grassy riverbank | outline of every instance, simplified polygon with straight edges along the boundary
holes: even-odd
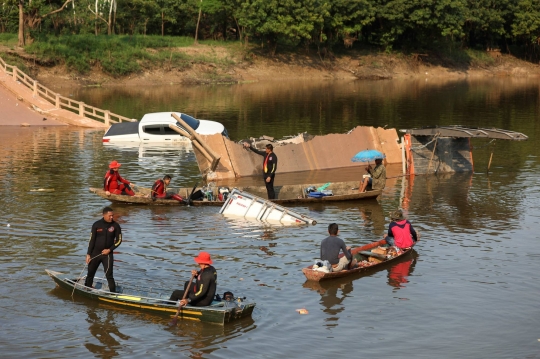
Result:
[[[47,82],[55,78],[87,85],[99,85],[139,81],[153,83],[230,83],[284,78],[291,79],[301,78],[384,79],[423,76],[534,76],[540,73],[538,66],[501,53],[462,49],[447,49],[423,53],[381,52],[374,49],[351,49],[337,48],[331,53],[321,53],[314,49],[305,49],[300,53],[283,51],[272,56],[263,46],[254,44],[247,49],[238,42],[202,41],[196,46],[190,37],[75,35],[41,37],[23,49],[16,48],[16,34],[0,34],[0,55],[9,63],[17,66],[26,72]]]

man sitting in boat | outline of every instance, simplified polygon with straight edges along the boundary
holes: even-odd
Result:
[[[217,282],[217,271],[212,265],[212,261],[209,253],[204,251],[194,258],[195,262],[199,265],[201,271],[192,270],[192,275],[195,276],[195,283],[192,284],[185,299],[184,299],[184,294],[189,282],[186,282],[184,286],[184,290],[175,290],[172,294],[169,300],[172,301],[176,301],[180,300],[179,306],[185,306],[189,304],[193,306],[207,306],[211,304],[215,297]]]
[[[352,256],[350,252],[350,247],[347,247],[342,239],[338,237],[339,229],[337,223],[331,223],[328,227],[329,236],[321,241],[320,252],[320,259],[323,261],[327,260],[331,264],[333,272],[337,272],[348,268],[348,266],[352,259]],[[340,259],[339,257],[340,249],[344,254]]]
[[[180,195],[165,191],[167,187],[171,181],[171,175],[166,175],[161,179],[156,180],[152,187],[151,192],[151,197],[154,202],[157,198],[162,199],[173,199],[178,201],[183,202],[183,198]]]
[[[372,185],[371,186],[373,190],[381,190],[385,188],[386,180],[386,170],[383,164],[382,165],[383,159],[381,158],[375,158],[375,164],[376,164],[374,168],[371,167],[371,165],[366,166],[366,171],[369,175],[369,177],[365,177],[362,181],[360,185],[360,193],[365,192],[368,185]]]
[[[412,247],[418,240],[418,236],[416,232],[411,224],[408,220],[404,218],[402,211],[399,209],[390,213],[390,217],[392,222],[390,223],[387,235],[386,234],[384,238],[389,246],[395,246],[401,249]]]
[[[121,195],[125,195],[134,196],[135,194],[130,186],[131,182],[121,177],[118,171],[121,164],[114,160],[109,165],[109,169],[105,175],[104,180],[104,189],[107,196],[112,194]]]

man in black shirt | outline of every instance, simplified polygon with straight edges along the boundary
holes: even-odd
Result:
[[[217,282],[217,271],[211,264],[213,263],[209,253],[204,251],[194,258],[195,262],[199,265],[201,271],[191,270],[192,276],[196,276],[195,281],[190,288],[188,293],[185,299],[183,299],[185,291],[189,282],[186,282],[184,286],[184,290],[175,290],[172,294],[169,300],[172,301],[176,301],[180,300],[179,306],[185,306],[189,304],[193,306],[207,306],[211,304],[215,297]]]
[[[352,258],[350,251],[350,247],[347,247],[342,239],[337,236],[339,232],[338,226],[335,222],[329,225],[328,230],[329,236],[321,242],[320,251],[321,260],[323,261],[327,260],[332,266],[332,271],[337,272],[342,270],[347,269],[348,265]],[[340,249],[344,253],[344,257],[339,258]]]
[[[88,271],[85,283],[85,287],[92,287],[94,276],[101,262],[103,265],[110,292],[116,292],[116,287],[113,275],[113,265],[114,261],[113,252],[122,242],[122,235],[120,225],[113,220],[113,209],[106,206],[103,210],[103,218],[95,222],[92,227],[91,234],[86,257],[86,262],[88,266]]]
[[[268,199],[275,199],[275,193],[273,185],[274,181],[275,173],[277,169],[277,165],[278,161],[277,157],[273,151],[273,147],[271,144],[267,144],[264,152],[258,150],[254,148],[248,143],[244,141],[244,147],[249,149],[255,153],[264,157],[263,164],[263,177],[265,181],[265,185],[267,190]]]

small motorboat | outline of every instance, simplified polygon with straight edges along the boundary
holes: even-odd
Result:
[[[115,293],[108,291],[108,285],[105,279],[95,277],[93,287],[86,287],[84,283],[86,276],[79,278],[69,277],[62,273],[46,269],[47,274],[54,280],[58,287],[71,291],[77,296],[81,296],[95,300],[101,303],[113,304],[121,307],[174,316],[178,310],[177,302],[168,300],[173,289],[146,288],[134,283],[118,283]],[[254,302],[246,302],[241,298],[233,298],[233,300],[214,300],[210,306],[199,307],[187,305],[179,310],[178,319],[184,319],[223,324],[246,317],[250,317],[255,306]]]

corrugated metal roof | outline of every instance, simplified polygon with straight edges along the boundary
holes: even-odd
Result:
[[[494,128],[473,128],[456,125],[457,126],[438,126],[409,129],[401,129],[400,132],[408,133],[414,136],[433,136],[437,135],[440,137],[473,138],[482,138],[499,139],[521,141],[527,140],[529,138],[525,134],[517,132]]]

